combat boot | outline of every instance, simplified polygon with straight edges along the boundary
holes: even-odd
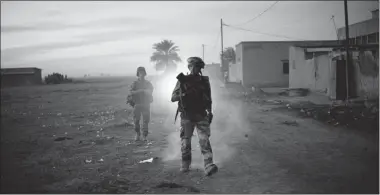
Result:
[[[143,141],[147,141],[147,136],[143,135],[142,138]]]
[[[190,163],[188,162],[182,162],[181,169],[180,167],[180,172],[185,173],[190,171]]]
[[[205,174],[206,176],[210,176],[218,172],[218,167],[214,164],[212,164],[208,166],[205,168]]]
[[[136,134],[135,139],[135,141],[140,141],[140,134]]]

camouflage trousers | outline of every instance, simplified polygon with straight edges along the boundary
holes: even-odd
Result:
[[[206,168],[211,165],[213,164],[213,154],[211,145],[209,139],[211,131],[210,129],[210,125],[206,118],[198,122],[193,122],[187,119],[182,118],[181,121],[180,135],[181,141],[182,163],[182,167],[183,165],[186,169],[190,166],[192,158],[191,150],[191,141],[195,127],[196,127],[200,146],[201,150],[204,160],[204,167]]]
[[[141,117],[143,118],[143,122],[141,130],[143,134],[143,136],[147,136],[148,134],[148,127],[150,120],[150,105],[144,105],[138,104],[134,106],[133,114],[134,124],[135,130],[138,135],[140,135],[140,121]]]

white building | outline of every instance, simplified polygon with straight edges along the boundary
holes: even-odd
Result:
[[[258,87],[289,87],[289,47],[293,46],[328,45],[337,43],[337,41],[264,41],[262,42],[242,42],[236,45],[236,63],[229,66],[229,81],[241,83],[245,86],[249,87],[253,86]]]
[[[347,91],[346,80],[346,76],[345,51],[343,45],[334,45],[336,46],[324,47],[291,47],[290,50],[289,57],[291,66],[289,73],[289,88],[304,88],[309,89],[312,91],[321,92],[333,99],[337,99],[341,100],[345,99]],[[348,75],[350,97],[378,97],[379,91],[379,55],[378,44],[373,45],[351,46],[351,57]]]

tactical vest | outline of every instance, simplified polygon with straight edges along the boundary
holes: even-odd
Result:
[[[208,86],[204,76],[186,75],[185,80],[185,82],[181,84],[181,91],[186,94],[185,96],[181,97],[180,101],[178,103],[180,113],[181,111],[181,116],[184,117],[194,120],[200,120],[201,118],[206,116],[206,104],[205,97],[209,86]]]
[[[136,104],[149,104],[153,102],[153,96],[151,95],[146,94],[142,93],[138,93],[140,94],[136,94],[132,95],[132,101]],[[136,90],[143,89],[149,89],[150,85],[151,85],[149,81],[145,80],[138,80],[136,81],[135,82]]]

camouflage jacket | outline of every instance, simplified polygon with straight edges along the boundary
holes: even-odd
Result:
[[[154,88],[150,81],[146,80],[142,80],[138,79],[131,84],[130,88],[130,92],[129,96],[133,104],[141,104],[145,105],[149,104],[153,102],[153,98],[152,93],[154,89]],[[151,92],[137,91],[139,90],[148,90]]]
[[[183,112],[186,116],[191,118],[203,117],[206,115],[206,110],[211,111],[212,107],[211,86],[210,87],[209,77],[205,76],[191,75],[187,75],[185,83],[181,83],[178,81],[173,91],[171,101],[176,102],[178,101],[179,110],[181,113],[181,117]],[[182,97],[181,94],[186,94]]]

